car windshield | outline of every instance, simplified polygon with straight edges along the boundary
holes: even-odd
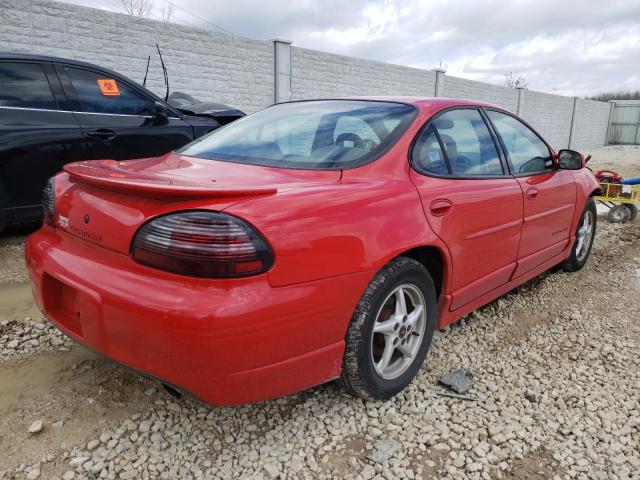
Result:
[[[180,154],[203,158],[274,167],[309,169],[342,169],[364,164],[378,157],[396,141],[415,118],[416,109],[410,105],[389,102],[354,100],[327,100],[278,104],[236,121],[201,138],[176,152]]]

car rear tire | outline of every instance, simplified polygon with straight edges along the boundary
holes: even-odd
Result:
[[[579,270],[585,265],[590,253],[595,235],[597,222],[597,211],[595,201],[590,198],[587,202],[581,216],[576,229],[576,240],[572,248],[570,256],[560,265],[565,271],[574,272]]]
[[[397,257],[378,272],[365,291],[352,317],[346,336],[346,344],[340,380],[341,385],[353,394],[366,399],[387,400],[405,388],[417,374],[428,352],[436,325],[436,294],[432,279],[424,266],[411,258]]]

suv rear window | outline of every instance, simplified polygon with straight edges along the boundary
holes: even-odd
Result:
[[[203,137],[179,150],[180,154],[203,158],[274,167],[309,169],[342,169],[357,166],[377,158],[398,139],[415,118],[416,109],[409,105],[397,103],[357,100],[324,100],[278,104],[232,123]]]
[[[44,71],[41,65],[36,63],[18,63],[0,62],[0,106],[41,109],[50,109],[54,110],[58,108],[48,81]]]

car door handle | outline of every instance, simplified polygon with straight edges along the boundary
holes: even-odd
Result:
[[[447,199],[437,199],[432,201],[430,205],[430,211],[432,215],[437,216],[442,216],[447,214],[450,210],[452,206],[452,202]]]
[[[94,138],[97,138],[104,141],[110,141],[114,139],[117,135],[113,130],[107,129],[96,129],[98,130],[90,131],[86,132],[87,136]]]
[[[539,190],[535,188],[532,187],[527,190],[527,197],[529,200],[533,200],[536,199],[539,193]]]

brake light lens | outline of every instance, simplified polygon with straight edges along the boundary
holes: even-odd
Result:
[[[42,200],[42,204],[44,212],[44,222],[48,225],[55,226],[55,177],[51,177],[47,182],[43,190]]]
[[[203,211],[188,211],[166,215],[152,220],[142,226],[135,235],[132,246],[132,256],[138,263],[164,270],[192,276],[212,278],[229,278],[249,276],[265,272],[272,266],[274,259],[273,252],[265,240],[249,225],[238,218],[223,213]]]

